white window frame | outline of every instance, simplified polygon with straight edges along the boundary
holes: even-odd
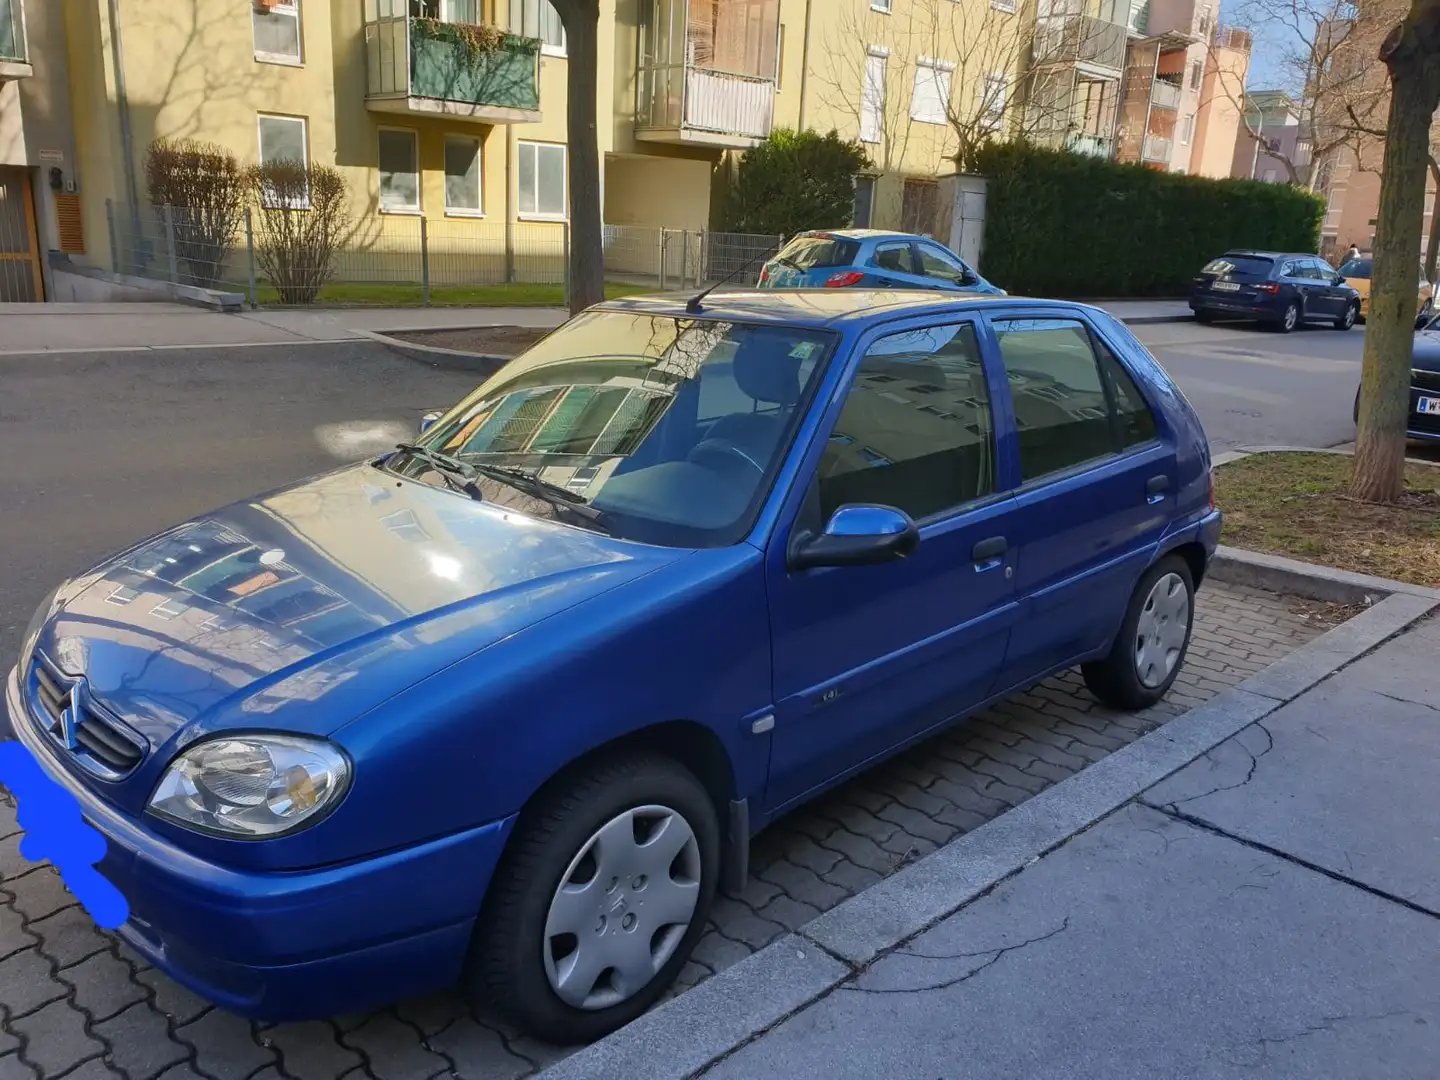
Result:
[[[1179,141],[1181,145],[1189,145],[1194,136],[1195,118],[1195,113],[1184,114],[1181,120],[1180,135]]]
[[[447,216],[456,217],[479,218],[485,217],[484,206],[484,159],[485,153],[484,142],[480,138],[461,134],[448,134],[444,136],[446,158],[444,175],[445,187],[445,212]],[[465,207],[452,207],[449,202],[448,148],[452,141],[473,144],[476,150],[476,159],[478,168],[477,183],[477,206],[473,208]]]
[[[948,109],[950,97],[953,90],[952,77],[957,64],[923,56],[917,58],[910,113],[911,119],[917,122],[935,125],[947,125],[949,116]],[[933,80],[941,110],[937,117],[922,115],[919,111],[920,91],[923,79]]]
[[[1008,73],[991,71],[982,75],[979,91],[981,112],[979,126],[981,131],[992,134],[1002,130],[1009,104],[1010,91]],[[1001,88],[998,99],[993,99],[991,89],[992,83],[999,83]],[[986,105],[993,100],[998,104],[998,109],[991,109]]]
[[[256,62],[285,66],[304,67],[305,50],[303,33],[304,29],[300,8],[301,0],[275,0],[264,13],[274,15],[284,15],[294,18],[296,29],[298,55],[292,56],[261,51],[255,40],[255,15],[261,13],[255,6],[251,7],[252,47],[253,55]]]
[[[309,164],[308,129],[308,121],[307,117],[284,114],[256,113],[257,159],[263,167],[265,163],[262,124],[263,120],[275,120],[291,123],[298,123],[301,127],[302,166],[308,170]],[[294,205],[293,209],[309,209],[310,202],[307,190],[305,197]],[[266,207],[278,207],[280,203],[264,200]]]
[[[884,111],[886,103],[889,49],[871,44],[866,51],[862,79],[859,114],[859,138],[861,142],[873,145],[881,144],[884,136]],[[880,60],[878,86],[872,89],[870,85],[871,60]],[[874,98],[874,131],[867,134],[867,106]]]
[[[561,152],[562,210],[558,214],[539,210],[539,157],[537,149],[534,174],[536,180],[535,199],[536,211],[519,211],[520,193],[518,189],[520,171],[518,161],[516,169],[517,197],[516,202],[518,219],[523,220],[548,221],[568,221],[569,196],[568,181],[568,144],[546,142],[535,140],[520,140],[517,144],[517,156],[524,153],[527,148],[558,148]]]
[[[532,4],[538,21],[542,14],[541,5],[549,6],[548,0],[511,0],[511,32],[523,36],[533,36],[541,41],[541,55],[565,59],[568,55],[568,37],[561,23],[561,41],[557,44],[546,42],[537,25],[533,33],[524,25],[528,13],[527,8]],[[517,3],[521,10],[521,25],[515,25],[514,14]]]
[[[376,140],[377,158],[377,205],[380,213],[388,215],[417,216],[423,213],[423,173],[421,168],[419,131],[415,129],[390,126],[379,126],[377,130]],[[401,134],[409,136],[414,150],[414,168],[416,199],[415,204],[410,206],[386,206],[383,201],[385,192],[379,188],[381,174],[380,139],[383,134]]]
[[[441,9],[443,22],[454,25],[465,25],[469,23],[461,23],[456,19],[453,7],[457,0],[442,0]],[[477,22],[483,21],[483,0],[476,0]]]
[[[870,9],[876,12],[886,14],[892,14],[893,0],[870,0]]]
[[[1201,90],[1203,84],[1205,64],[1203,60],[1191,60],[1189,71],[1189,77],[1190,89],[1197,92]]]
[[[1002,13],[1013,14],[1017,11],[1017,5],[1016,0],[990,0],[990,7],[994,10]]]

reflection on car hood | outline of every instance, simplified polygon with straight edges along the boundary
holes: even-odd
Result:
[[[37,640],[39,650],[65,672],[87,675],[93,694],[158,746],[190,723],[205,731],[242,725],[321,733],[332,731],[379,702],[471,653],[684,555],[681,551],[641,546],[532,518],[361,465],[332,472],[186,523],[102,564],[67,591],[70,596]]]
[[[1412,366],[1416,369],[1433,372],[1440,372],[1440,328],[1417,333],[1414,341]]]

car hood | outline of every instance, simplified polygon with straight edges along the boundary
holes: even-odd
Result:
[[[542,520],[360,465],[323,475],[192,520],[107,561],[65,590],[66,598],[38,636],[36,649],[63,673],[86,676],[92,695],[146,738],[153,752],[172,739],[182,743],[210,731],[248,726],[325,735],[429,675],[543,619],[684,556],[684,551],[637,545]]]
[[[1417,333],[1414,340],[1412,366],[1416,370],[1440,373],[1440,329]]]
[[[1371,284],[1370,279],[1364,278],[1345,278],[1345,284],[1356,290],[1363,299],[1369,296]]]

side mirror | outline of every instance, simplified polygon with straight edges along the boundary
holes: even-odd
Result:
[[[964,286],[972,286],[978,284],[980,280],[979,276],[972,270],[966,269],[961,272],[960,283]]]
[[[1347,279],[1342,275],[1336,274],[1332,281],[1332,285],[1344,285]]]
[[[900,510],[889,506],[850,504],[837,509],[819,536],[800,534],[792,543],[789,559],[790,569],[799,570],[817,567],[871,565],[905,557],[913,552],[919,541],[918,529],[910,517]]]
[[[418,428],[418,434],[423,435],[444,415],[444,411],[439,410],[426,413],[421,419]]]

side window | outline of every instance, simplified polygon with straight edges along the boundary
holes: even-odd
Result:
[[[824,520],[845,503],[876,503],[898,507],[919,521],[995,492],[995,452],[989,398],[974,324],[963,322],[892,334],[877,341],[862,359],[820,463],[817,483]]]
[[[1299,276],[1299,267],[1292,261],[1283,262],[1280,268],[1280,274],[1282,277],[1291,278]]]
[[[1121,450],[1156,439],[1158,432],[1154,416],[1131,375],[1103,343],[1096,341],[1103,376],[1110,387]]]
[[[1022,482],[1028,482],[1110,454],[1115,451],[1110,416],[1100,368],[1084,324],[1070,319],[1017,319],[995,321],[994,326],[1009,381],[1018,435]]]
[[[911,248],[908,243],[881,244],[872,259],[872,265],[895,273],[912,274],[917,273],[913,263]]]
[[[927,244],[919,244],[916,249],[919,254],[921,269],[925,276],[942,279],[958,285],[965,283],[968,275],[963,265],[937,248]]]

